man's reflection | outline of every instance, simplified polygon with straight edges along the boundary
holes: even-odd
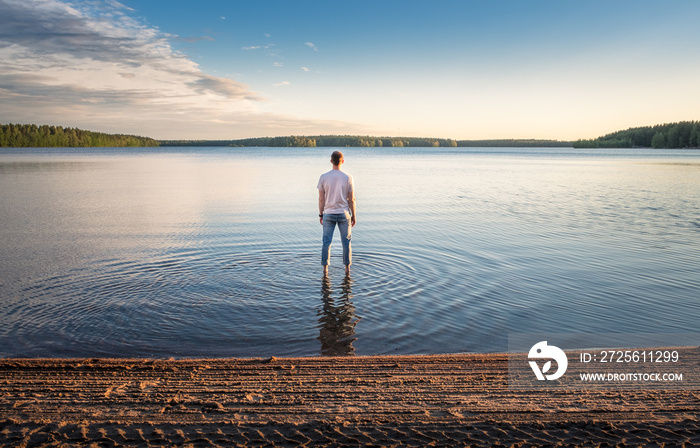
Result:
[[[339,296],[334,299],[331,282],[327,276],[322,279],[322,297],[323,305],[318,314],[320,331],[321,351],[321,356],[345,356],[354,354],[353,342],[357,339],[355,335],[355,326],[359,320],[355,315],[355,309],[352,303],[352,279],[347,275],[342,282]]]

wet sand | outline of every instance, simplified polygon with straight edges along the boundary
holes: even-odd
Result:
[[[507,389],[507,358],[504,354],[376,357],[238,359],[214,360],[12,359],[0,360],[0,445],[7,446],[463,446],[700,446],[700,392],[684,390],[647,391],[516,391]]]

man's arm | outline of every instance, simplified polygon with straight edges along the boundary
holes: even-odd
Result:
[[[347,198],[347,199],[351,213],[351,225],[354,227],[356,223],[356,204],[355,199],[354,190],[350,190],[350,192]]]
[[[319,189],[319,201],[318,199],[319,207],[319,215],[323,215],[323,213],[325,206],[325,192]],[[321,224],[323,224],[323,217],[321,216],[319,217],[320,223]]]

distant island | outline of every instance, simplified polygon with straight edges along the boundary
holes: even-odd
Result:
[[[668,149],[700,148],[700,133],[698,129],[699,121],[686,121],[660,125],[632,128],[616,132],[591,140],[579,140],[573,143],[573,148],[645,148]]]
[[[346,135],[322,135],[318,136],[297,136],[253,138],[236,140],[174,140],[160,141],[160,146],[223,146],[246,147],[544,147],[571,147],[571,142],[551,140],[517,139],[471,140],[459,140],[435,138],[399,137],[381,137]]]
[[[532,139],[510,139],[460,140],[437,138],[397,137],[382,137],[346,135],[293,136],[252,138],[232,140],[160,140],[132,135],[108,134],[58,126],[26,124],[0,124],[0,147],[154,147],[158,146],[231,147],[552,147],[597,148],[700,148],[699,122],[695,121],[682,122],[632,128],[589,140],[567,141]]]

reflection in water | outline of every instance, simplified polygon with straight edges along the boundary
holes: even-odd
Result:
[[[333,297],[331,281],[327,276],[323,278],[321,291],[323,305],[319,313],[319,321],[320,333],[318,338],[321,342],[321,356],[342,356],[353,355],[355,350],[352,343],[356,340],[355,333],[355,327],[359,319],[355,315],[355,309],[352,303],[352,279],[347,275],[342,282],[340,294],[337,298]]]

